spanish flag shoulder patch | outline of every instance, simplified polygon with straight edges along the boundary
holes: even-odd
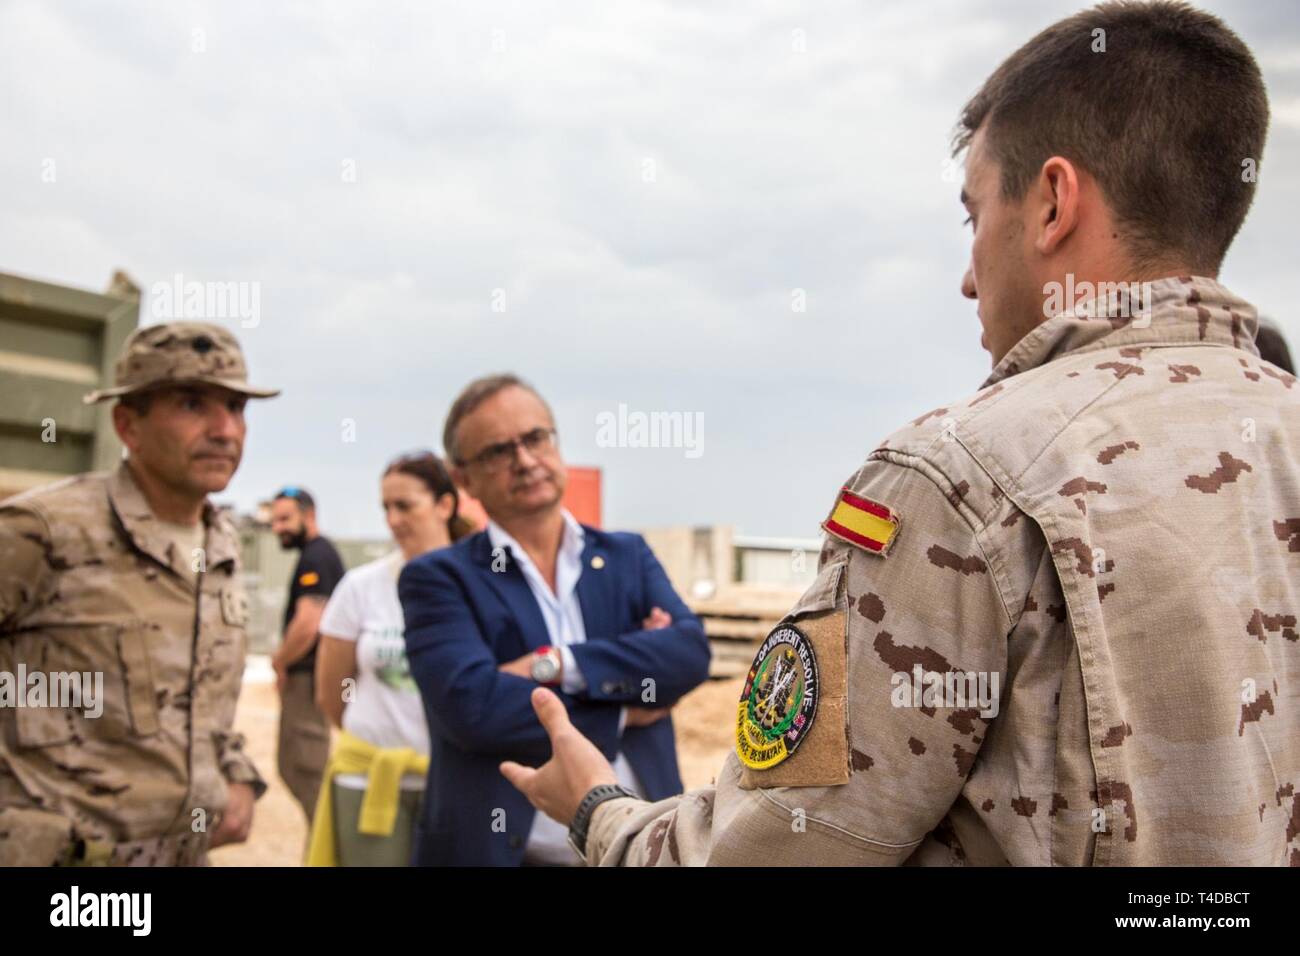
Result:
[[[313,571],[309,571],[302,574],[299,579],[299,584],[305,587],[309,587],[319,583],[320,577],[318,573]]]
[[[854,493],[847,488],[841,489],[829,517],[821,525],[823,530],[834,537],[878,555],[885,556],[896,538],[901,521],[900,516],[887,506]]]

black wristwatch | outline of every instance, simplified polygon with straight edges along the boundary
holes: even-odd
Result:
[[[586,860],[586,841],[591,820],[596,807],[607,800],[626,797],[639,799],[636,793],[621,785],[615,784],[603,784],[592,788],[585,796],[581,802],[570,826],[568,839],[570,844],[582,858]]]

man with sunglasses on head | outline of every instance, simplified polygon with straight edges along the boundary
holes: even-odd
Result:
[[[329,723],[316,705],[315,668],[319,625],[326,602],[345,574],[343,563],[334,545],[319,532],[313,496],[298,486],[283,487],[271,504],[271,527],[284,549],[301,551],[292,576],[285,610],[283,640],[272,659],[282,703],[277,756],[279,772],[311,824],[329,752]]]
[[[554,689],[570,716],[611,762],[620,786],[654,801],[681,791],[670,710],[677,700],[708,678],[709,650],[702,626],[677,595],[659,563],[639,534],[605,532],[579,524],[562,505],[567,479],[551,411],[538,392],[515,376],[503,373],[471,382],[450,407],[443,438],[454,481],[482,504],[490,520],[486,530],[408,562],[399,580],[409,664],[421,692],[431,733],[430,775],[413,860],[418,865],[575,865],[582,862],[568,842],[566,828],[537,812],[497,771],[502,759],[538,766],[550,758],[550,740],[533,715],[529,696],[539,685]]]

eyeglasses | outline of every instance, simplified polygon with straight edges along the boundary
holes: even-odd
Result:
[[[557,430],[550,427],[538,427],[508,441],[491,444],[476,454],[463,461],[462,464],[478,465],[488,472],[498,472],[509,466],[516,456],[516,449],[521,447],[534,456],[540,456],[552,453],[556,449]]]

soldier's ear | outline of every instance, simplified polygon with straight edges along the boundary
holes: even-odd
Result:
[[[113,424],[116,433],[124,446],[131,452],[135,452],[139,443],[138,439],[139,417],[138,413],[120,401],[115,403],[111,411]]]
[[[1079,222],[1080,208],[1080,179],[1078,171],[1072,162],[1060,156],[1054,156],[1046,160],[1035,183],[1031,185],[1026,197],[1032,204],[1035,249],[1045,255],[1053,255],[1074,231]]]

